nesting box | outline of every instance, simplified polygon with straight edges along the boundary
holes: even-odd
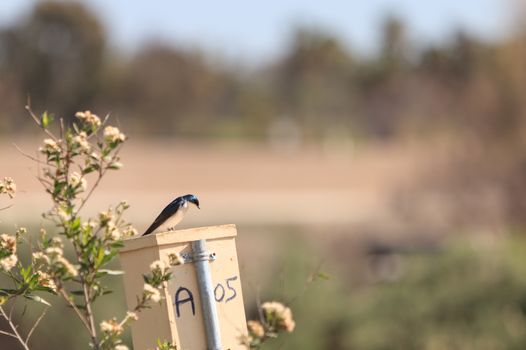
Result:
[[[137,303],[137,296],[141,295],[144,284],[142,276],[150,271],[150,264],[157,260],[168,261],[168,254],[177,253],[184,257],[187,262],[181,265],[171,267],[172,276],[164,295],[165,299],[162,303],[140,313],[139,320],[134,322],[131,327],[134,349],[143,350],[154,348],[158,338],[162,341],[170,341],[181,350],[207,350],[207,344],[201,304],[200,291],[197,281],[195,266],[191,261],[193,241],[206,240],[206,246],[210,256],[209,263],[216,309],[219,321],[222,349],[246,349],[240,343],[240,337],[247,334],[246,324],[235,240],[237,233],[235,225],[221,225],[173,231],[149,235],[125,240],[123,248],[120,253],[120,260],[124,275],[125,292],[128,307],[131,311]]]

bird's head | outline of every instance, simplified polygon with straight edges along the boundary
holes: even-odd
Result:
[[[199,205],[199,201],[197,197],[196,196],[192,194],[189,194],[182,197],[187,201],[192,203],[198,207],[200,209]]]

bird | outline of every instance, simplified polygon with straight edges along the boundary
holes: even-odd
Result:
[[[154,221],[149,227],[143,234],[142,236],[149,235],[155,231],[160,232],[169,231],[173,231],[175,226],[182,220],[184,215],[189,208],[189,203],[194,204],[199,210],[199,200],[195,195],[191,194],[187,194],[176,198],[164,208]]]

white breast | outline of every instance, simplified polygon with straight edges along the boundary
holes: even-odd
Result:
[[[183,206],[172,216],[168,219],[155,230],[154,232],[164,232],[168,231],[173,230],[176,225],[182,220],[189,207],[187,202],[185,202]]]

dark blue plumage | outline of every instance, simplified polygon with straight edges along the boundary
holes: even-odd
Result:
[[[150,226],[144,233],[143,236],[151,233],[162,226],[167,226],[166,229],[169,230],[173,230],[173,228],[182,218],[184,214],[188,208],[188,203],[194,203],[199,209],[199,202],[196,196],[191,194],[190,194],[175,198],[172,202],[167,205],[158,216]]]

